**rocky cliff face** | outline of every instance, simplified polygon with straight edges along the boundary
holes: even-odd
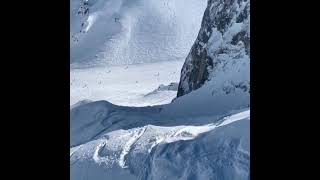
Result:
[[[211,81],[213,94],[217,91],[223,91],[223,93],[228,94],[233,92],[237,89],[249,93],[250,83],[249,77],[250,57],[250,0],[209,0],[203,17],[200,32],[188,55],[181,71],[181,75],[177,97],[182,96],[201,87],[208,82]]]

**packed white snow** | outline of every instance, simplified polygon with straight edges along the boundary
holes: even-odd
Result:
[[[138,64],[133,65],[105,66],[92,68],[74,69],[70,69],[70,106],[82,100],[90,100],[94,101],[99,100],[106,100],[114,104],[128,106],[144,106],[164,104],[170,103],[177,93],[177,89],[161,89],[159,92],[158,87],[161,85],[170,85],[170,83],[178,83],[180,77],[180,73],[183,61],[166,61],[162,62]]]

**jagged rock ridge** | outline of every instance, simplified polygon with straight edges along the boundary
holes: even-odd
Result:
[[[250,63],[250,0],[209,0],[204,14],[200,31],[196,40],[192,47],[190,52],[187,57],[181,72],[181,76],[177,96],[179,97],[199,88],[208,81],[218,79],[216,76],[216,72],[221,70],[227,73],[234,73],[226,69],[231,66],[237,63],[237,60],[245,58],[248,64]],[[232,84],[231,88],[239,88],[246,92],[249,92],[250,86],[249,76],[242,80],[243,81],[237,83],[231,82],[227,84]],[[222,87],[226,93],[230,92],[230,87]],[[250,66],[246,66],[243,68],[247,68]],[[219,69],[217,68],[227,68],[223,69]]]

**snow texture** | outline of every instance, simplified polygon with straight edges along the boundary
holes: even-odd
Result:
[[[71,28],[70,26],[71,67],[77,67],[92,66],[104,64],[111,65],[117,65],[154,62],[176,60],[182,60],[186,57],[195,38],[200,28],[201,19],[206,5],[206,0],[85,0],[70,0],[71,8],[70,14]]]
[[[190,179],[206,179],[210,180],[217,179],[223,180],[240,179],[249,179],[250,157],[250,143],[249,139],[250,133],[250,110],[242,110],[229,116],[225,115],[216,116],[212,114],[210,118],[198,116],[188,120],[178,116],[173,117],[161,111],[162,106],[148,107],[120,107],[104,101],[98,101],[85,104],[76,107],[71,110],[71,142],[70,157],[71,179],[79,179],[84,178],[97,180],[102,179],[136,180],[147,179],[157,180]]]

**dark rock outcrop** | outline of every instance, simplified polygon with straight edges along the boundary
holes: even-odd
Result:
[[[202,20],[202,24],[197,38],[191,49],[190,53],[187,57],[182,69],[181,74],[177,97],[182,96],[190,92],[199,88],[203,85],[215,75],[216,68],[222,66],[217,66],[218,64],[225,63],[230,60],[235,60],[244,56],[250,56],[250,0],[209,0]],[[224,55],[230,56],[229,60],[221,60],[221,55]],[[242,86],[249,86],[247,82],[246,85],[240,86],[244,89],[250,89]]]

